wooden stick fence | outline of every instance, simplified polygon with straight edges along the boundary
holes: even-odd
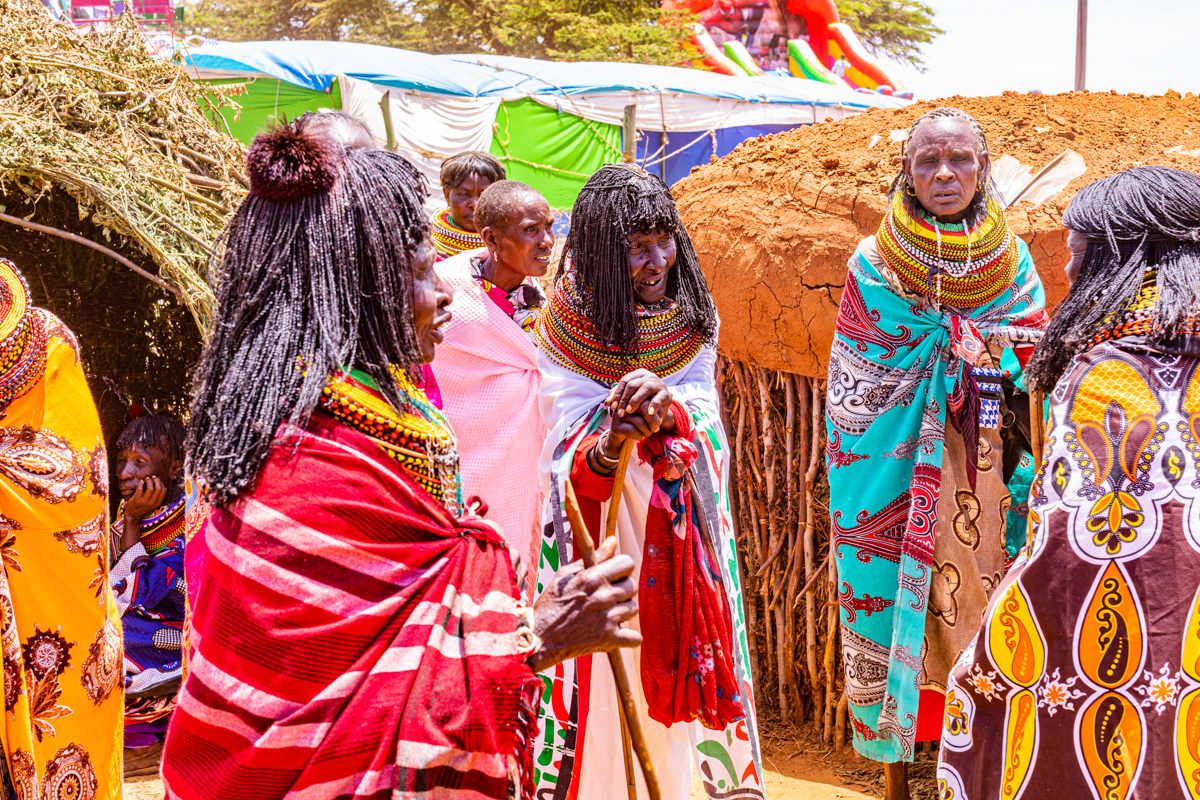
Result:
[[[797,724],[811,723],[819,727],[826,742],[845,744],[846,708],[838,633],[837,564],[829,556],[830,528],[824,460],[824,380],[766,369],[721,357],[717,368],[725,422],[733,445],[732,500],[743,570],[750,653],[759,709],[777,709],[782,719]]]

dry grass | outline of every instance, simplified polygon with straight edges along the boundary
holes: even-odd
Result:
[[[209,249],[245,192],[243,176],[237,171],[245,159],[244,147],[233,138],[217,131],[204,114],[206,96],[178,65],[149,56],[142,35],[128,15],[105,34],[80,35],[71,25],[53,22],[36,0],[0,0],[0,195],[19,196],[14,187],[32,201],[56,190],[65,191],[78,202],[80,217],[90,217],[107,238],[113,234],[135,244],[157,265],[158,275],[181,294],[202,332],[208,327],[214,305],[213,291],[204,279],[204,264]],[[21,208],[8,207],[0,212],[25,217]]]

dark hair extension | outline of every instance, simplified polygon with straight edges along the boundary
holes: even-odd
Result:
[[[630,271],[627,238],[630,234],[663,231],[674,236],[678,256],[667,277],[667,296],[675,300],[689,324],[702,334],[707,343],[714,343],[717,327],[716,309],[694,250],[669,189],[661,179],[634,165],[615,164],[602,167],[587,180],[573,207],[570,230],[563,251],[570,255],[579,290],[590,307],[578,310],[591,319],[604,345],[619,348],[625,356],[632,356],[637,337],[636,300]]]
[[[909,147],[918,129],[926,122],[936,119],[957,119],[966,122],[971,128],[976,137],[980,155],[989,153],[986,136],[981,126],[975,118],[963,110],[949,107],[940,107],[923,114],[914,121],[908,130],[907,137],[904,144],[903,155],[907,157]],[[999,201],[999,191],[991,177],[991,164],[981,176],[983,191],[977,191],[968,206],[965,221],[968,227],[974,227],[979,224],[986,218],[989,199],[994,198]],[[902,168],[891,184],[888,197],[889,205],[897,192],[901,192],[909,215],[916,217],[918,210],[927,216],[931,216],[930,212],[922,206],[916,197],[906,193],[910,185]]]
[[[1049,392],[1078,350],[1107,325],[1111,315],[1122,312],[1140,292],[1146,272],[1155,270],[1158,301],[1153,311],[1150,343],[1170,342],[1188,319],[1200,312],[1200,189],[1200,176],[1186,171],[1157,166],[1133,168],[1085,186],[1075,195],[1064,216],[1064,226],[1087,238],[1087,247],[1079,273],[1066,299],[1059,306],[1045,334],[1035,350],[1024,372],[1031,387]]]
[[[504,223],[512,221],[506,217],[512,210],[514,203],[529,198],[542,198],[541,194],[535,189],[523,183],[513,180],[502,180],[491,184],[481,194],[474,211],[474,221],[477,231],[481,232],[486,228],[495,228]]]
[[[231,219],[210,257],[210,277],[219,283],[218,308],[211,339],[197,368],[186,448],[189,466],[214,504],[223,506],[252,485],[268,455],[280,423],[306,425],[329,375],[335,370],[356,365],[372,375],[387,400],[397,406],[403,401],[389,369],[391,364],[413,366],[421,360],[411,313],[411,259],[429,232],[422,206],[427,191],[420,173],[400,155],[376,150],[344,148],[299,121],[255,138],[248,157],[252,191]]]
[[[160,450],[170,461],[183,460],[184,452],[185,428],[177,419],[168,415],[160,415],[144,412],[125,427],[115,443],[115,449],[118,454],[123,450],[136,446],[144,448],[154,447]]]
[[[453,156],[442,163],[439,176],[440,185],[445,189],[455,189],[463,183],[472,175],[479,175],[485,178],[492,184],[506,179],[506,171],[501,162],[489,153],[477,151],[470,151]]]

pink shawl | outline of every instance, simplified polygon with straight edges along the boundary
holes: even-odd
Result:
[[[500,526],[511,546],[529,563],[537,563],[531,548],[538,539],[541,502],[537,464],[547,434],[538,410],[539,375],[536,348],[529,336],[486,295],[471,273],[470,258],[487,254],[482,250],[467,251],[438,263],[435,268],[454,293],[452,321],[444,328],[446,338],[437,349],[432,366],[442,393],[444,409],[457,436],[465,500],[476,494],[488,504],[487,518]]]

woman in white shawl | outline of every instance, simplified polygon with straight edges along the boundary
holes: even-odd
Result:
[[[634,166],[610,165],[591,176],[575,204],[562,267],[551,300],[538,321],[536,335],[541,373],[540,410],[549,432],[539,466],[545,502],[539,569],[539,593],[560,564],[574,560],[573,536],[563,510],[566,481],[571,480],[591,534],[599,538],[613,488],[618,456],[626,439],[638,442],[627,471],[617,518],[619,549],[637,561],[641,629],[655,632],[640,649],[625,652],[626,670],[635,680],[638,710],[664,799],[683,800],[689,796],[693,763],[710,798],[762,798],[762,777],[739,574],[728,496],[728,445],[720,420],[714,374],[717,319],[715,307],[669,190],[660,179]],[[626,760],[613,676],[604,662],[587,657],[564,663],[542,677],[547,684],[537,762],[539,796],[563,800],[624,800],[631,771],[640,797],[647,797],[641,773]]]

